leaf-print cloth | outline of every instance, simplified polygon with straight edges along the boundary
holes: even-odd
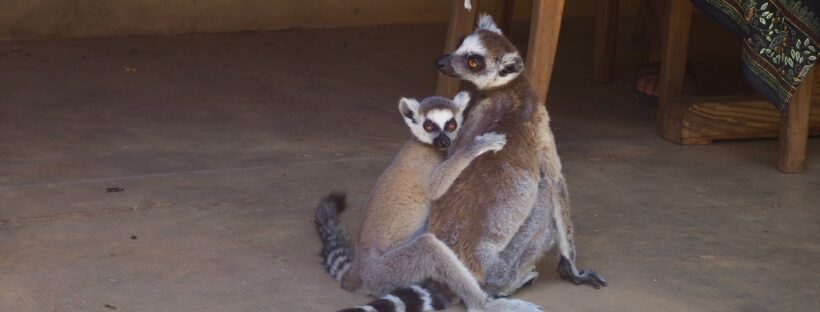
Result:
[[[788,109],[788,103],[803,79],[820,56],[820,0],[691,0],[693,4],[731,30],[742,39],[742,58],[744,75],[753,87],[770,99],[779,110],[784,111]]]

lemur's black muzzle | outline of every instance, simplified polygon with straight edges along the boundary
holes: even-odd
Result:
[[[442,133],[433,140],[434,145],[440,149],[445,150],[449,147],[450,143],[450,138],[443,133]]]
[[[438,58],[436,62],[436,65],[439,71],[444,74],[450,76],[455,76],[455,71],[453,67],[451,62],[452,56],[451,54],[445,54]]]

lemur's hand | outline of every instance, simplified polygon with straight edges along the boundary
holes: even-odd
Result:
[[[489,151],[496,152],[500,151],[504,147],[506,143],[506,135],[494,132],[489,132],[476,137],[473,143],[477,149],[478,155],[484,154]]]

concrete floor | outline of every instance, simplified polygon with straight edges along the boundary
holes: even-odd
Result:
[[[423,97],[432,93],[435,75],[432,62],[441,51],[443,25],[433,25],[164,37],[141,37],[0,43],[0,311],[329,311],[368,300],[340,289],[321,269],[318,256],[319,244],[310,219],[317,200],[332,190],[348,191],[353,210],[344,216],[344,224],[354,233],[363,204],[375,180],[408,135],[394,104],[400,96]],[[678,146],[659,139],[654,130],[655,108],[634,103],[630,87],[639,57],[623,49],[618,82],[601,86],[590,79],[590,26],[581,22],[566,24],[548,105],[572,195],[580,266],[598,269],[611,284],[600,291],[559,280],[552,255],[540,266],[541,278],[515,296],[541,304],[547,311],[815,311],[820,304],[820,140],[810,140],[807,173],[787,176],[774,169],[777,140],[721,142],[706,146]],[[704,66],[702,89],[715,89],[712,66]],[[526,34],[525,28],[513,34],[521,42]],[[123,187],[122,192],[105,192],[108,187]],[[714,59],[708,54],[694,54],[694,58]]]

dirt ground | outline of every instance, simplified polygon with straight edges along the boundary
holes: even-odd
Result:
[[[332,190],[347,191],[352,208],[342,221],[355,234],[363,205],[375,181],[408,135],[395,106],[400,96],[424,97],[432,93],[435,82],[434,60],[441,52],[444,26],[428,25],[160,37],[136,37],[0,43],[0,311],[329,311],[366,302],[365,297],[346,292],[322,271],[311,214],[319,199]],[[820,140],[810,139],[807,172],[801,175],[786,175],[775,170],[777,140],[719,142],[704,146],[679,146],[661,140],[655,132],[655,108],[633,102],[631,85],[640,56],[623,37],[617,82],[602,85],[591,80],[591,26],[584,21],[565,25],[548,105],[572,197],[579,265],[599,271],[611,284],[602,290],[573,285],[558,278],[552,253],[542,262],[540,279],[514,296],[537,303],[551,311],[814,311],[820,304]],[[730,58],[728,67],[710,66],[720,61],[705,52],[693,56],[706,60],[698,81],[705,91],[721,91],[725,86],[712,82],[735,78],[737,58]],[[513,33],[517,41],[525,42],[526,28]]]

